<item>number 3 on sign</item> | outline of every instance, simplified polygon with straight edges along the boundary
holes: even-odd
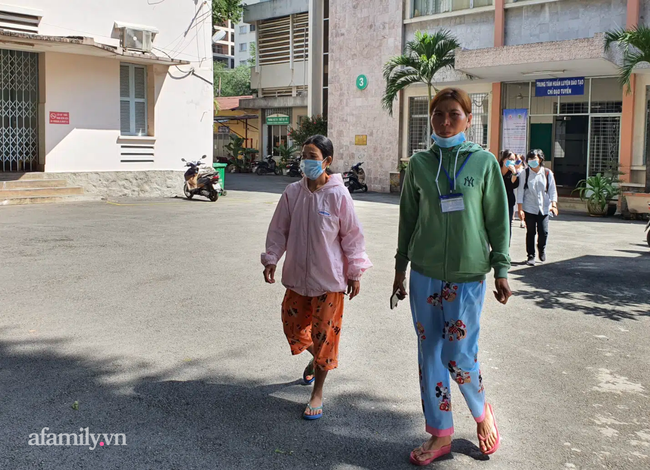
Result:
[[[367,88],[368,84],[368,80],[366,76],[364,75],[359,75],[356,81],[356,85],[359,90],[363,90]]]

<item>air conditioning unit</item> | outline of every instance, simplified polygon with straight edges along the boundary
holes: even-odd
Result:
[[[122,46],[124,49],[145,52],[151,52],[152,48],[153,36],[154,32],[150,31],[137,29],[127,27],[123,29]]]

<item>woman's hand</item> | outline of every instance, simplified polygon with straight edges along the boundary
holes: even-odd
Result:
[[[393,286],[393,293],[397,293],[398,300],[404,300],[408,294],[405,287],[406,273],[404,272],[397,272],[396,270],[395,274]]]
[[[558,208],[556,203],[553,203],[551,209],[551,211],[555,217],[557,217],[559,213]]]
[[[508,300],[512,295],[508,282],[507,278],[498,278],[495,283],[496,291],[494,291],[495,298],[502,304],[507,304]]]
[[[520,221],[525,221],[525,214],[523,210],[519,210],[519,217]]]
[[[355,297],[359,295],[360,291],[360,281],[354,280],[348,280],[348,286],[346,294],[349,295],[349,300],[351,300]]]
[[[275,265],[270,265],[266,266],[263,273],[265,282],[269,284],[274,284],[275,282],[275,273],[277,266]]]

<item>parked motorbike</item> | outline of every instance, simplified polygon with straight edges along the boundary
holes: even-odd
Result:
[[[210,199],[211,202],[216,202],[222,189],[219,175],[211,168],[205,166],[201,168],[203,164],[202,160],[207,159],[206,154],[200,160],[194,161],[186,161],[183,157],[181,160],[188,169],[185,173],[184,194],[187,199],[192,199],[194,195],[200,195]]]
[[[281,175],[282,171],[272,155],[268,155],[264,161],[256,162],[253,163],[254,168],[254,172],[258,175],[262,175],[270,173],[277,175]]]
[[[287,175],[291,177],[302,177],[302,173],[300,167],[300,158],[295,158],[297,159],[292,159],[287,162],[287,167],[286,165],[287,171],[288,169]]]
[[[365,183],[365,177],[366,179],[365,171],[360,167],[363,165],[363,161],[353,166],[350,171],[343,173],[343,178],[345,186],[347,187],[350,193],[352,193],[357,190],[361,190],[363,192],[368,192],[368,187]]]

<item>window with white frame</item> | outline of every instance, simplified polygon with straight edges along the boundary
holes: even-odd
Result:
[[[475,8],[485,7],[493,5],[493,0],[414,0],[412,15],[414,17],[427,16],[440,14]]]
[[[242,25],[241,27],[240,25],[239,32],[241,34],[247,34],[248,32],[248,26],[246,25]]]
[[[472,123],[468,131],[467,139],[484,147],[487,147],[488,141],[488,130],[489,116],[488,112],[489,108],[489,97],[488,93],[473,93],[475,94],[468,94],[472,102]]]
[[[250,27],[250,32],[255,32],[256,28],[256,25],[255,24],[251,24]]]
[[[248,44],[246,43],[240,43],[239,47],[239,51],[242,52],[246,52],[248,49]]]
[[[427,150],[430,145],[428,122],[428,97],[409,97],[409,123],[408,158],[420,151]]]
[[[146,67],[137,65],[127,64],[120,64],[120,126],[122,135],[147,135],[147,104]]]

